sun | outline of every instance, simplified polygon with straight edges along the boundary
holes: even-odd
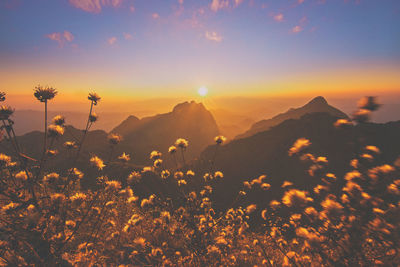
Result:
[[[203,97],[205,97],[207,95],[208,91],[208,89],[204,86],[200,87],[198,90],[198,94]]]

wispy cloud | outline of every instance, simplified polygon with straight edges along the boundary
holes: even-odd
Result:
[[[206,31],[205,36],[205,38],[211,41],[220,42],[221,42],[223,38],[222,37],[222,36],[214,31]]]
[[[107,40],[107,41],[109,45],[114,45],[116,43],[117,39],[115,36],[110,38]]]
[[[75,37],[74,36],[71,32],[67,31],[62,32],[64,33],[58,32],[51,33],[46,35],[47,38],[58,43],[60,47],[62,47],[67,43],[69,43],[73,41]]]
[[[273,17],[275,21],[279,22],[283,22],[284,20],[284,15],[281,13],[279,13],[273,16]]]
[[[298,25],[294,26],[291,30],[292,33],[296,33],[295,34],[300,32],[303,31],[304,27],[308,22],[308,18],[307,16],[303,16],[299,21]]]
[[[118,7],[122,4],[123,0],[69,0],[69,3],[73,6],[77,8],[81,9],[87,12],[94,13],[99,13],[101,12],[103,7],[107,6]]]
[[[133,35],[129,33],[125,33],[124,31],[123,35],[126,40],[130,40],[133,39]]]
[[[154,13],[151,15],[153,19],[159,19],[160,17],[161,16],[157,13]]]
[[[230,8],[230,7],[235,8],[242,4],[244,0],[212,0],[211,4],[210,5],[210,9],[215,12],[219,11],[218,10]]]
[[[301,26],[297,25],[295,26],[291,29],[292,34],[293,33],[298,33],[302,31],[303,29]]]

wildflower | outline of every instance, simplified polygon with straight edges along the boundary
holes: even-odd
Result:
[[[318,213],[316,209],[313,207],[307,207],[305,210],[305,214],[306,214],[312,219],[314,219],[318,217]]]
[[[2,102],[6,100],[6,93],[4,92],[0,92],[0,102]]]
[[[226,140],[226,138],[224,136],[220,135],[218,137],[217,135],[214,139],[215,142],[219,145],[223,144]]]
[[[183,178],[184,176],[183,172],[179,171],[178,171],[174,173],[174,178],[177,180],[179,180]]]
[[[295,189],[291,189],[291,190],[285,192],[285,193],[282,199],[282,203],[289,207],[300,207],[306,205],[308,201],[309,202],[312,201],[312,198],[308,197],[307,196],[308,193],[305,191],[303,191]]]
[[[338,119],[334,124],[335,127],[338,128],[345,129],[350,127],[353,126],[353,123],[350,121],[346,119]]]
[[[60,203],[65,200],[65,195],[60,193],[55,193],[50,196],[52,197],[50,197],[52,202],[56,203]]]
[[[357,179],[361,179],[362,177],[361,173],[359,171],[356,170],[346,173],[345,178],[345,180],[349,181]]]
[[[131,196],[133,197],[129,197],[127,200],[128,203],[133,203],[139,200],[140,199],[136,196]]]
[[[103,162],[103,160],[96,156],[93,156],[90,160],[90,162],[92,166],[97,168],[98,170],[102,170],[105,166]]]
[[[400,191],[399,186],[395,183],[393,183],[387,186],[387,192],[394,195],[400,195]]]
[[[168,153],[172,154],[176,153],[177,149],[175,146],[170,146],[168,150]]]
[[[373,168],[368,171],[368,174],[370,178],[376,180],[378,179],[380,175],[383,175],[391,173],[395,171],[395,168],[392,166],[388,164],[383,164],[385,165],[378,166]]]
[[[163,160],[162,159],[158,159],[154,161],[154,167],[158,168],[159,166],[160,168],[163,162]]]
[[[53,157],[58,154],[58,150],[47,150],[46,153],[47,156],[52,157]]]
[[[320,214],[321,218],[329,220],[336,220],[343,212],[343,206],[334,200],[329,198],[326,198],[321,204],[321,205],[324,209],[323,210]]]
[[[378,147],[370,145],[369,145],[364,148],[367,150],[373,152],[377,154],[380,154],[380,149]]]
[[[186,180],[182,179],[180,180],[178,180],[178,186],[187,185],[187,184]]]
[[[348,181],[343,189],[343,191],[348,193],[349,195],[353,197],[357,197],[360,196],[363,191],[361,187],[356,183],[352,181]]]
[[[142,173],[152,173],[154,171],[153,167],[147,166],[142,169]]]
[[[109,134],[107,138],[109,143],[112,145],[116,145],[120,143],[122,140],[122,136],[118,134],[114,133],[110,133],[112,134]]]
[[[248,214],[250,214],[254,212],[257,208],[256,204],[252,204],[248,206],[247,205],[246,212]]]
[[[86,194],[85,194],[81,192],[78,192],[74,194],[70,199],[72,203],[76,204],[80,203],[79,204],[86,200],[87,197]]]
[[[50,125],[48,128],[48,132],[50,137],[58,137],[63,135],[65,130],[62,126],[56,125]]]
[[[297,154],[309,147],[311,144],[311,143],[308,139],[304,138],[298,138],[290,149],[289,151],[289,155],[292,156],[292,155]]]
[[[162,179],[166,179],[170,176],[170,172],[167,170],[163,170],[161,173],[161,177]]]
[[[106,190],[111,191],[116,191],[120,189],[121,187],[121,186],[120,182],[113,180],[109,181],[106,181]]]
[[[71,229],[75,228],[76,224],[75,221],[69,220],[68,219],[65,223],[65,224],[67,227],[67,228]]]
[[[0,120],[5,120],[9,119],[9,118],[14,112],[14,110],[9,106],[1,105],[0,108]]]
[[[131,159],[129,154],[126,154],[124,151],[119,157],[118,155],[118,160],[122,161],[123,162],[127,162],[131,160],[129,159]]]
[[[288,181],[284,181],[282,185],[281,184],[281,188],[286,188],[294,185],[293,184],[293,183]]]
[[[263,220],[267,220],[267,209],[264,209],[261,213],[261,218],[262,216]]]
[[[163,255],[163,251],[159,248],[153,248],[151,252],[152,256],[157,257],[161,257],[159,256]]]
[[[192,170],[188,170],[186,173],[186,176],[190,178],[192,178],[196,175],[195,174]]]
[[[97,94],[93,92],[91,93],[89,93],[88,98],[88,100],[92,101],[94,105],[98,105],[96,104],[100,101],[101,97]]]
[[[151,152],[150,155],[150,159],[152,160],[156,160],[161,158],[162,154],[161,152],[155,150]]]
[[[98,115],[96,113],[92,112],[89,116],[89,121],[92,123],[96,122],[98,119]]]
[[[358,122],[359,123],[363,123],[367,122],[370,118],[371,112],[370,110],[362,109],[361,109],[357,111],[353,114],[353,120]]]
[[[214,177],[218,179],[222,179],[224,176],[222,172],[221,171],[217,171],[214,173]]]
[[[141,177],[141,174],[138,172],[134,171],[132,172],[131,172],[127,179],[127,182],[130,184],[136,183],[136,182],[140,181]]]
[[[49,100],[53,99],[57,94],[58,93],[55,88],[49,87],[43,87],[39,85],[40,86],[35,87],[34,96],[41,102],[46,102]]]
[[[47,183],[48,184],[52,184],[56,182],[59,178],[59,174],[58,174],[54,172],[52,173],[50,173],[44,176],[43,182]]]
[[[63,144],[64,146],[64,147],[68,149],[72,149],[77,147],[75,142],[73,141],[67,141]]]
[[[274,209],[278,208],[281,204],[280,202],[276,200],[272,200],[269,204],[269,206],[273,209]]]
[[[186,149],[188,145],[188,141],[182,138],[180,138],[176,140],[175,145],[176,146],[182,149]]]
[[[152,204],[151,203],[148,199],[143,199],[141,202],[141,208],[144,208]]]
[[[271,187],[271,185],[267,183],[263,183],[263,185],[262,183],[260,187],[262,188],[260,189],[267,190]]]
[[[58,115],[53,118],[53,123],[56,125],[60,126],[64,126],[65,122],[65,117],[61,115]]]
[[[71,178],[74,180],[78,180],[82,179],[84,174],[81,171],[76,168],[73,168],[69,170],[70,174],[71,174]]]
[[[15,173],[15,178],[18,180],[22,181],[26,181],[28,177],[26,172],[25,171],[22,171],[18,172],[16,175]]]
[[[251,185],[248,181],[244,181],[246,182],[243,182],[243,186],[246,188],[251,189]]]
[[[382,105],[377,103],[377,98],[372,96],[367,96],[369,97],[364,97],[360,99],[358,103],[358,107],[361,109],[372,111],[375,111]]]
[[[0,153],[0,167],[6,167],[10,165],[11,163],[11,157],[8,156],[2,153]]]
[[[246,196],[246,192],[244,191],[239,191],[239,195],[242,196]]]

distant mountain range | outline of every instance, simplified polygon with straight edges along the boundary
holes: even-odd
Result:
[[[325,98],[318,96],[310,101],[305,105],[299,108],[290,108],[287,112],[279,114],[270,119],[262,120],[255,123],[251,126],[251,128],[242,134],[240,134],[235,138],[243,138],[251,136],[259,132],[265,131],[289,119],[297,119],[303,116],[303,115],[318,112],[325,112],[339,118],[347,118],[347,115],[341,111],[329,105]]]

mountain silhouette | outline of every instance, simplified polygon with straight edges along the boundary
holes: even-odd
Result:
[[[325,98],[321,96],[317,96],[305,105],[299,108],[294,109],[294,108],[289,109],[287,112],[279,114],[270,119],[262,120],[255,123],[251,126],[251,128],[244,133],[237,136],[237,139],[251,136],[259,132],[265,131],[289,119],[297,119],[301,117],[306,114],[318,112],[325,112],[337,117],[342,118],[347,118],[347,115],[341,111],[329,105]]]
[[[120,134],[124,137],[119,147],[126,151],[131,151],[138,162],[147,162],[149,154],[152,150],[157,150],[166,153],[171,145],[179,138],[184,138],[189,141],[189,145],[185,153],[188,160],[197,156],[209,145],[213,143],[213,139],[219,132],[216,122],[211,113],[206,109],[202,103],[197,103],[192,101],[178,104],[173,108],[172,112],[139,119],[131,115],[119,125],[114,128],[111,132]]]
[[[215,157],[216,145],[211,146],[206,149],[194,165],[197,171],[210,171],[211,162],[215,159],[212,171],[221,170],[224,174],[224,178],[215,182],[213,197],[218,209],[228,208],[237,196],[238,191],[243,190],[243,182],[256,178],[263,174],[267,175],[265,182],[271,184],[271,189],[267,192],[260,190],[246,196],[246,203],[240,202],[240,205],[254,203],[264,207],[273,199],[279,199],[283,191],[281,186],[284,181],[291,181],[296,188],[310,190],[322,181],[318,178],[308,176],[307,171],[307,166],[296,157],[290,157],[287,152],[296,140],[303,137],[309,139],[311,143],[310,152],[317,156],[326,156],[329,161],[328,170],[336,174],[339,180],[350,168],[349,163],[354,157],[356,151],[367,145],[376,145],[383,152],[379,155],[377,164],[389,163],[394,161],[400,154],[400,121],[381,124],[369,123],[357,125],[349,129],[338,129],[333,126],[338,117],[327,113],[312,113],[304,115],[298,119],[290,119],[266,131],[261,132],[249,137],[234,140],[224,145],[219,147]]]

